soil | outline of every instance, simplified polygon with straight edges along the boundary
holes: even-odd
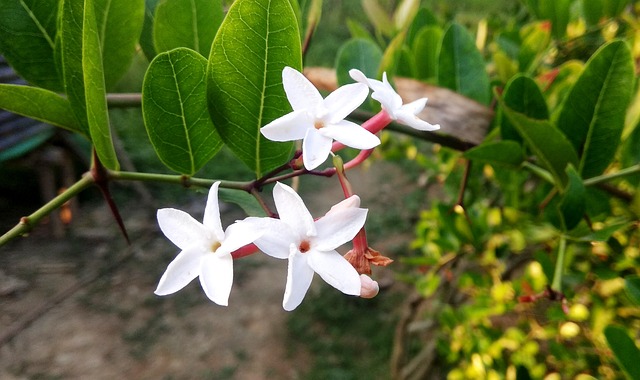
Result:
[[[169,205],[154,201],[149,206],[129,201],[121,210],[132,243],[128,246],[112,220],[108,210],[101,202],[83,203],[63,239],[54,239],[46,225],[38,226],[29,237],[19,239],[0,249],[0,379],[303,379],[312,359],[298,344],[295,351],[290,348],[287,322],[290,315],[281,306],[286,274],[286,260],[277,260],[261,255],[254,255],[234,262],[235,280],[228,307],[220,307],[208,301],[196,280],[175,295],[157,298],[153,291],[166,266],[177,255],[177,249],[158,230],[154,215],[157,208],[178,206],[200,220],[205,200],[204,194],[185,195],[188,204]],[[394,205],[391,200],[402,200],[402,186],[394,186],[387,176],[390,171],[383,162],[377,162],[364,173],[358,169],[349,175],[355,187],[371,213],[383,213]],[[320,215],[342,198],[336,179],[311,184],[303,197],[314,215]],[[382,251],[408,245],[412,231],[392,237],[381,237],[376,248]],[[243,216],[234,206],[226,206],[223,215],[223,225]],[[392,268],[376,273],[392,283]],[[324,285],[316,275],[313,288]]]

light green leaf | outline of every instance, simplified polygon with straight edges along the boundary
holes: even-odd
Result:
[[[119,81],[129,68],[136,52],[136,48],[141,32],[144,19],[144,11],[145,7],[144,0],[94,0],[97,27],[99,31],[106,89],[112,88]]]
[[[208,114],[206,99],[206,74],[207,60],[196,52],[187,48],[179,48],[157,55],[151,63],[145,76],[143,87],[142,109],[145,125],[151,142],[158,156],[167,167],[182,174],[193,175],[217,153],[222,146],[222,142]]]
[[[179,47],[186,47],[196,51],[206,57],[210,52],[211,45],[218,29],[224,17],[221,0],[161,0],[156,7],[153,28],[153,39],[155,47],[157,53],[167,51]]]
[[[483,104],[488,104],[490,100],[490,87],[489,78],[485,66],[484,59],[476,47],[474,38],[463,26],[453,23],[445,32],[439,52],[438,69],[437,77],[439,85],[448,88],[477,101]]]
[[[513,110],[531,118],[541,120],[545,120],[549,118],[549,113],[546,102],[542,93],[537,84],[532,78],[523,75],[519,75],[512,78],[505,87],[503,95],[503,101],[506,106]],[[509,140],[522,141],[521,137],[506,117],[502,117],[500,121],[500,130],[502,138]]]
[[[62,91],[63,87],[62,82],[57,73],[54,55],[54,48],[57,30],[57,13],[59,0],[3,0],[0,9],[0,52],[17,73],[31,83],[38,86],[54,91]]]
[[[237,0],[231,7],[217,34],[212,46],[207,73],[207,86],[209,110],[215,126],[227,146],[258,176],[285,163],[291,156],[294,143],[281,143],[269,141],[261,135],[260,128],[275,119],[282,116],[291,110],[282,85],[282,70],[286,65],[301,71],[302,62],[299,31],[295,15],[288,0]]]
[[[87,118],[91,139],[101,163],[108,169],[118,170],[119,166],[112,140],[106,99],[106,95],[100,37],[96,22],[94,0],[85,0],[84,12],[82,25],[83,29],[82,36],[82,56],[83,80],[85,87],[85,97]]]
[[[379,65],[382,58],[382,52],[377,44],[367,39],[352,39],[343,44],[338,51],[335,65],[338,85],[342,85],[354,82],[347,72],[351,69],[358,69],[364,73],[367,77],[372,78],[377,77]]]
[[[51,91],[36,87],[7,84],[0,84],[0,108],[18,114],[37,120],[64,128],[73,132],[83,133],[81,128],[71,109],[68,100]]]
[[[85,135],[90,136],[89,128],[87,120],[84,79],[83,72],[82,48],[83,42],[83,10],[84,6],[83,1],[69,0],[61,0],[60,23],[59,37],[56,48],[59,50],[61,69],[66,93],[73,112],[79,122],[81,129]]]
[[[396,35],[389,44],[385,50],[382,57],[380,64],[379,70],[378,77],[382,76],[383,72],[386,72],[388,76],[392,77],[395,76],[403,47],[404,47],[405,33],[403,32]]]
[[[414,40],[412,48],[416,64],[417,78],[429,80],[435,78],[437,74],[438,52],[438,47],[440,46],[443,34],[443,30],[437,26],[426,26],[417,33]]]
[[[631,99],[635,78],[633,61],[630,49],[626,42],[618,40],[607,44],[601,48],[591,57],[582,73],[568,95],[558,118],[557,125],[569,139],[580,156],[579,171],[585,179],[601,174],[613,159],[624,127],[625,113]]]
[[[638,358],[640,358],[640,351],[629,335],[627,329],[619,326],[609,325],[604,329],[604,333],[607,340],[608,344],[620,366],[630,379],[640,379],[640,366],[638,366]]]
[[[265,211],[261,206],[255,197],[246,192],[241,190],[237,190],[220,188],[219,193],[220,200],[238,205],[248,216],[261,217],[266,217],[267,215]]]
[[[370,22],[374,27],[376,31],[386,36],[390,36],[394,33],[395,29],[394,23],[389,15],[382,5],[379,2],[379,0],[362,0],[361,3],[362,7]]]
[[[505,140],[506,141],[485,142],[463,153],[465,157],[469,159],[500,166],[504,166],[512,168],[516,168],[520,166],[524,159],[522,148],[517,142]]]
[[[567,177],[565,170],[568,164],[577,165],[578,161],[577,155],[571,144],[564,135],[547,120],[539,120],[533,119],[511,109],[502,103],[503,112],[545,169],[550,172],[558,189],[564,189],[567,182]]]

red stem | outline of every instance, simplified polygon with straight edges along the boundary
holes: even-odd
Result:
[[[379,132],[391,123],[392,119],[387,112],[383,109],[377,114],[372,117],[361,125],[363,128],[374,134]],[[334,142],[332,146],[332,152],[336,152],[346,147],[345,145],[339,142]]]

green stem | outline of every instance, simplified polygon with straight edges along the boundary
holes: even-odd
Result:
[[[566,249],[566,238],[563,234],[560,239],[558,250],[558,254],[555,266],[554,274],[551,286],[552,290],[562,293],[562,278],[564,270],[564,266]]]
[[[191,177],[183,175],[174,175],[147,173],[143,173],[119,171],[108,171],[108,178],[111,180],[119,180],[168,183],[179,184],[186,187],[194,186],[205,187],[209,187],[215,182],[220,180]],[[225,188],[242,190],[250,192],[252,187],[253,182],[221,181],[220,187]]]
[[[19,223],[10,230],[0,237],[0,247],[11,240],[27,233],[42,219],[60,207],[69,200],[94,183],[93,177],[87,172],[80,180],[60,194],[44,205],[39,209],[30,215],[21,218]]]
[[[634,174],[640,173],[640,164],[637,164],[618,171],[614,173],[602,175],[600,176],[594,177],[584,180],[584,186],[590,186],[597,185],[611,180],[623,177]]]

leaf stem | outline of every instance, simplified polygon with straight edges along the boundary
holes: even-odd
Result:
[[[558,250],[558,255],[556,261],[553,279],[552,282],[551,289],[557,292],[562,292],[562,277],[563,277],[566,248],[566,238],[563,234],[560,239]]]

